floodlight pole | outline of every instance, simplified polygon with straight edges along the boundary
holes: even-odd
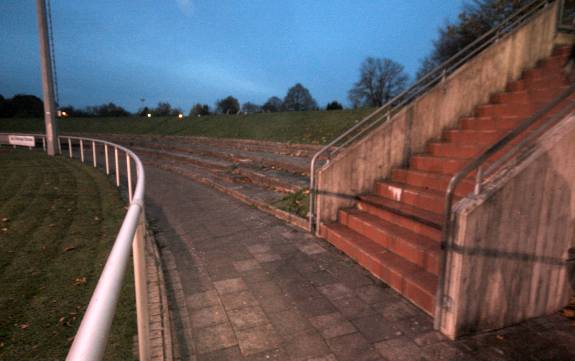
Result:
[[[58,142],[58,127],[55,115],[54,89],[53,85],[52,62],[50,49],[50,45],[48,37],[48,30],[46,12],[46,5],[45,0],[37,0],[37,9],[40,44],[40,51],[42,74],[42,82],[44,109],[44,114],[46,134],[47,151],[48,155],[53,156],[59,151]]]

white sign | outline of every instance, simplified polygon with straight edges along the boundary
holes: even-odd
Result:
[[[9,144],[14,145],[24,146],[33,147],[35,146],[35,140],[34,136],[27,136],[9,135],[8,138]]]

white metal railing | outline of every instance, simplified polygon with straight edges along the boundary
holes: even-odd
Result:
[[[68,147],[67,157],[74,158],[73,146],[79,146],[79,158],[82,163],[86,162],[85,146],[91,153],[91,162],[93,167],[98,167],[98,151],[103,149],[103,169],[109,176],[111,172],[110,161],[110,148],[114,149],[114,169],[116,186],[121,186],[120,175],[124,164],[128,193],[129,207],[91,299],[66,359],[70,361],[97,361],[103,358],[123,281],[132,250],[133,255],[138,335],[139,360],[150,360],[149,323],[145,261],[145,215],[144,208],[145,174],[142,162],[134,152],[120,145],[97,139],[67,136],[60,136],[58,140],[58,149],[62,155],[62,144]],[[31,136],[42,140],[43,149],[46,149],[46,139],[44,134],[27,134],[5,133],[0,135],[18,135]],[[135,188],[132,177],[132,166],[136,169]],[[125,163],[121,164],[120,155],[125,154]]]

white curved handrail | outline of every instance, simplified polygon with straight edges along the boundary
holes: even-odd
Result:
[[[102,140],[82,137],[60,136],[58,145],[61,155],[63,142],[67,142],[68,148],[68,157],[73,158],[72,148],[75,140],[81,147],[81,161],[84,162],[84,147],[86,142],[91,144],[93,165],[97,168],[97,145],[104,146],[105,172],[110,175],[109,148],[114,150],[116,185],[120,185],[119,151],[125,153],[127,182],[130,203],[122,224],[98,282],[66,359],[70,361],[99,361],[103,358],[123,281],[130,258],[130,247],[133,251],[138,328],[139,360],[150,360],[149,333],[149,324],[144,249],[145,221],[144,205],[145,185],[145,172],[142,162],[136,154],[127,148],[117,144]],[[45,146],[45,135],[37,134],[0,133],[0,135],[9,135],[32,136],[40,138]],[[131,164],[132,160],[136,168],[136,185],[132,194]]]

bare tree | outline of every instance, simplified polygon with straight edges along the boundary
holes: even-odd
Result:
[[[308,89],[304,87],[300,82],[291,87],[288,91],[283,101],[283,106],[284,110],[289,111],[303,111],[314,110],[318,108],[317,103],[310,93]]]
[[[354,107],[361,106],[366,106],[377,107],[381,106],[404,90],[408,81],[408,77],[402,65],[388,58],[378,58],[368,57],[362,64],[360,68],[360,78],[348,93],[348,97]]]

